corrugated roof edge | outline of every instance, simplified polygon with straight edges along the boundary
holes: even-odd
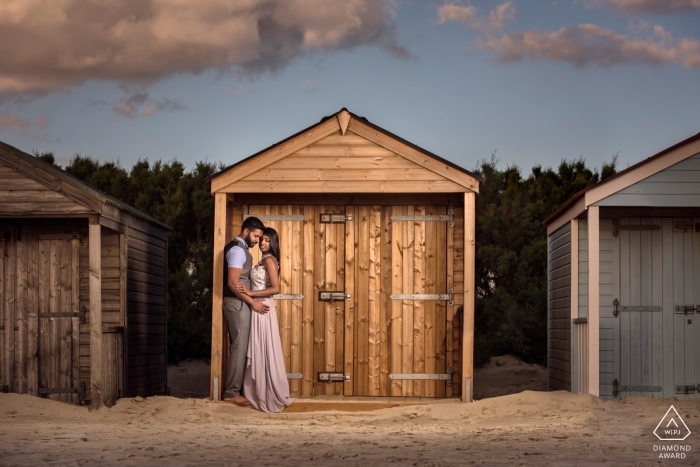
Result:
[[[564,212],[587,192],[594,188],[609,182],[646,164],[676,149],[700,139],[700,132],[654,155],[647,158],[632,166],[580,191],[575,194],[558,209],[545,219],[541,224],[546,226]]]
[[[48,163],[36,157],[26,153],[6,143],[0,141],[0,147],[29,163],[51,173],[61,180],[81,190],[95,198],[99,201],[109,205],[142,219],[166,230],[173,230],[171,227],[107,194],[58,167]]]
[[[210,181],[231,169],[265,152],[298,136],[337,115],[343,111],[347,111],[354,118],[361,121],[376,130],[418,151],[476,179],[482,184],[485,180],[484,178],[414,144],[370,122],[367,118],[359,116],[349,111],[344,106],[340,111],[322,118],[319,122],[308,127],[283,140],[276,143],[221,170],[217,173],[207,177],[206,181]]]

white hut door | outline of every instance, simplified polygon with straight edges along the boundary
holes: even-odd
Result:
[[[663,375],[662,278],[663,248],[661,219],[621,218],[619,222],[619,247],[620,289],[617,298],[617,317],[619,325],[620,365],[619,384],[620,398],[636,395],[662,397],[663,385]],[[601,347],[601,354],[606,350]]]
[[[38,279],[39,357],[39,394],[54,400],[77,403],[79,386],[79,325],[80,321],[79,298],[79,238],[73,234],[59,233],[59,228],[52,228],[47,232],[39,233]]]

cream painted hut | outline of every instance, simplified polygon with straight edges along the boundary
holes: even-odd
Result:
[[[475,199],[481,178],[343,109],[308,128],[232,166],[212,178],[211,190],[215,197],[214,290],[213,294],[211,399],[218,400],[224,389],[228,339],[222,311],[223,246],[239,231],[243,218],[254,215],[279,231],[281,244],[281,293],[276,299],[285,362],[293,396],[343,395],[348,396],[404,396],[471,399],[473,367],[474,248]]]
[[[549,325],[549,388],[596,395],[607,400],[634,395],[661,397],[698,397],[700,390],[700,315],[700,266],[700,133],[679,143],[577,194],[545,221],[548,233]]]

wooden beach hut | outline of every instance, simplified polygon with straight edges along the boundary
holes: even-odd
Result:
[[[119,397],[161,394],[166,393],[166,285],[168,226],[107,195],[56,167],[6,144],[0,143],[0,305],[0,384],[2,391],[33,395],[75,403],[90,403],[93,408],[113,404]]]
[[[223,392],[228,341],[222,310],[223,248],[239,232],[243,218],[253,215],[279,231],[281,244],[281,293],[276,299],[285,362],[293,396],[380,396],[472,399],[473,347],[475,200],[481,178],[351,113],[344,109],[272,146],[229,167],[212,178],[211,190],[215,198],[214,280],[213,297],[211,399],[218,400]]]
[[[549,388],[596,395],[607,400],[634,395],[661,397],[697,397],[700,393],[700,315],[700,268],[700,133],[576,194],[560,209],[545,220],[548,234],[549,326]]]

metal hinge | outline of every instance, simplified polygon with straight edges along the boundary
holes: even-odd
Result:
[[[242,209],[242,215],[243,221],[249,217],[255,217],[262,221],[304,221],[304,215],[285,215],[269,214],[271,215],[263,214],[256,214],[252,215],[248,214],[246,209]]]
[[[675,393],[678,394],[682,394],[686,395],[693,394],[696,392],[696,385],[676,385],[675,388]]]
[[[677,314],[683,314],[685,315],[690,314],[694,314],[697,310],[697,306],[695,305],[675,305],[674,308],[674,313]]]
[[[423,222],[428,221],[447,222],[449,227],[454,227],[454,212],[451,208],[446,215],[395,215],[391,216],[391,221],[419,221]]]
[[[277,300],[300,300],[304,298],[304,294],[276,294],[272,296],[272,299]]]
[[[287,379],[291,379],[300,380],[303,378],[303,374],[301,373],[287,373]]]
[[[353,221],[352,220],[352,215],[348,214],[349,215],[339,214],[320,214],[320,223],[329,224],[349,222]]]
[[[78,394],[80,401],[84,401],[86,397],[86,382],[81,382],[77,388],[39,388],[39,395],[46,397],[47,395],[60,394]]]
[[[615,238],[619,235],[619,231],[624,230],[632,231],[653,230],[660,230],[662,225],[649,225],[651,224],[643,225],[629,225],[625,224],[620,226],[618,219],[613,219],[613,229],[612,233]]]
[[[425,374],[421,373],[403,374],[389,374],[390,380],[442,380],[447,381],[448,386],[453,386],[452,376],[454,372],[453,368],[449,368],[448,372],[444,374]]]
[[[619,394],[619,381],[616,379],[614,379],[613,382],[613,397],[617,397]]]
[[[319,301],[325,301],[329,302],[347,300],[351,300],[351,294],[343,291],[319,291],[318,298]]]
[[[82,304],[78,312],[71,312],[49,313],[41,313],[37,316],[40,318],[52,318],[71,317],[76,317],[80,318],[80,323],[86,323],[87,308]]]
[[[446,294],[391,294],[390,297],[393,300],[433,300],[440,301],[444,300],[448,301],[449,306],[454,306],[454,291],[451,287]]]
[[[642,312],[662,312],[662,306],[620,306],[619,300],[617,298],[613,300],[613,317],[618,317],[620,312],[635,312],[633,311]]]

